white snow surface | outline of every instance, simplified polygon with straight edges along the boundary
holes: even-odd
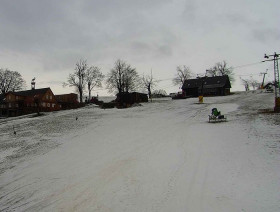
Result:
[[[159,99],[151,103],[145,103],[140,106],[127,109],[112,109],[104,110],[94,106],[88,106],[81,109],[48,113],[39,117],[26,116],[22,118],[0,119],[0,211],[121,211],[182,212],[189,211],[226,212],[235,211],[270,212],[280,211],[280,149],[279,114],[271,113],[261,113],[259,109],[272,109],[274,105],[274,94],[259,92],[243,92],[223,97],[204,97],[204,104],[198,104],[198,98],[181,100]],[[228,122],[208,123],[208,116],[214,106],[227,116]],[[12,132],[15,126],[16,135]]]

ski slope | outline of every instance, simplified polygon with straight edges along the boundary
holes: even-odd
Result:
[[[274,102],[273,94],[259,92],[243,92],[224,97],[212,97],[204,98],[204,104],[198,104],[196,98],[181,100],[159,99],[141,106],[127,109],[117,109],[103,110],[93,106],[89,106],[81,109],[48,113],[44,116],[33,118],[27,117],[0,121],[0,211],[140,211],[162,212],[177,211],[222,211],[280,211],[280,149],[279,114],[259,113],[260,109],[272,109]],[[227,115],[228,122],[216,123],[208,123],[208,115],[213,107],[217,107],[222,113]],[[18,133],[13,134],[13,125]]]

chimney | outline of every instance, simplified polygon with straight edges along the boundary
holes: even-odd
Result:
[[[31,82],[31,89],[34,90],[35,90],[35,77],[34,77]]]

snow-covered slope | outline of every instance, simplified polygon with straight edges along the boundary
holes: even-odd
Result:
[[[280,211],[280,151],[279,114],[259,113],[258,109],[273,109],[273,94],[258,92],[246,92],[224,97],[210,97],[204,99],[204,104],[197,104],[197,99],[176,100],[162,99],[137,107],[121,110],[116,109],[104,110],[91,106],[82,109],[50,113],[42,117],[5,120],[0,122],[0,211],[144,211]],[[227,115],[228,122],[212,124],[207,122],[212,107],[217,107],[222,113]],[[18,133],[13,135],[13,125]]]

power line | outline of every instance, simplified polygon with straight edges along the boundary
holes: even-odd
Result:
[[[157,82],[166,81],[168,80],[172,80],[174,78],[169,78],[165,79],[161,79],[155,81]]]
[[[238,76],[252,76],[261,75],[259,74],[246,74],[242,75],[235,75]]]
[[[234,67],[232,67],[233,69],[240,68],[244,67],[249,66],[260,64],[263,62],[261,61],[259,62],[258,62],[247,64],[241,65]]]
[[[231,68],[235,69],[244,67],[251,66],[263,63],[263,61],[258,62],[252,63],[236,66]],[[165,78],[167,79],[162,79],[156,80],[156,82],[167,81],[167,80],[171,80],[174,78]],[[236,75],[239,76],[244,76],[259,75],[257,74],[250,74],[246,75]]]

